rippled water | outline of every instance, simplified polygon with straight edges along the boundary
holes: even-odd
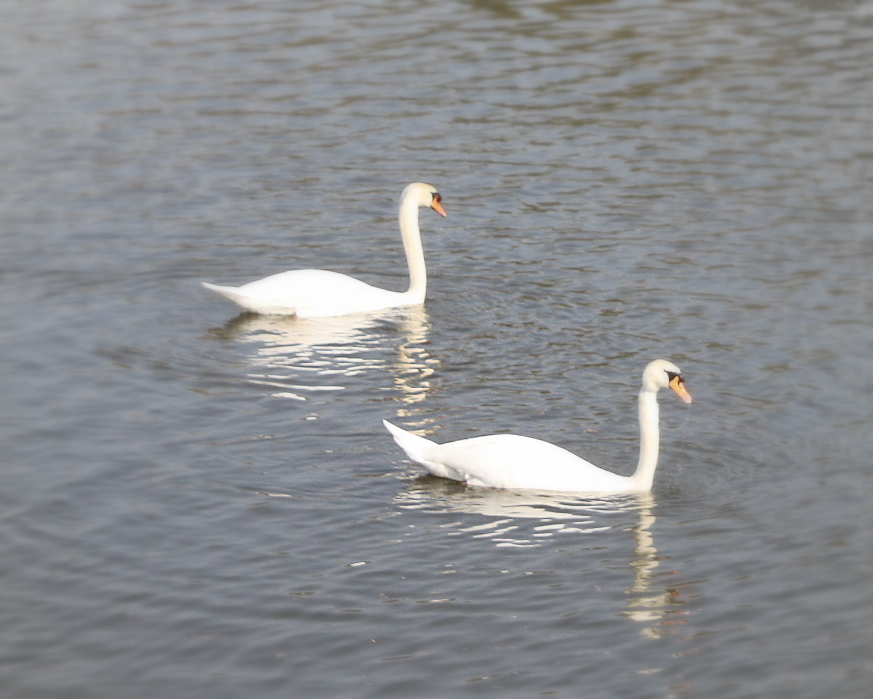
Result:
[[[0,513],[0,677],[6,695],[18,697],[751,697],[865,697],[873,680],[871,393],[873,222],[873,3],[857,1],[409,2],[81,2],[7,3],[0,31],[0,221],[0,331],[4,360]],[[662,399],[662,459],[651,497],[599,498],[478,490],[420,475],[380,427],[384,417],[431,434],[437,442],[508,430],[548,439],[626,475],[636,460],[635,392],[644,363],[661,355],[680,364],[696,402]],[[430,284],[426,307],[373,317],[310,321],[243,316],[198,282],[240,283],[291,267],[326,267],[398,290],[406,283],[395,213],[399,192],[414,179],[438,186],[450,218],[421,213]]]

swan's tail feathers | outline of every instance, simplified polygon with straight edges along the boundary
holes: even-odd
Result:
[[[288,302],[278,301],[271,297],[250,288],[256,281],[239,287],[233,286],[222,286],[205,282],[199,282],[211,291],[220,294],[251,313],[262,313],[266,315],[291,316],[297,315],[298,307],[293,305]]]
[[[255,313],[278,313],[288,315],[293,313],[289,313],[288,308],[279,308],[267,303],[255,299],[245,293],[242,293],[240,288],[236,287],[217,285],[206,282],[200,282],[204,287],[217,293],[228,299],[247,311]]]
[[[241,301],[244,297],[241,295],[236,287],[224,286],[212,284],[204,281],[205,282],[201,282],[202,286],[219,294],[241,305]]]
[[[435,446],[435,443],[425,438],[418,436],[400,428],[383,419],[383,424],[387,430],[391,433],[397,445],[401,447],[410,459],[420,464],[429,465],[424,455],[429,448]]]
[[[395,441],[405,452],[409,459],[425,467],[431,475],[463,482],[467,479],[466,475],[440,462],[427,458],[427,454],[434,448],[438,446],[435,442],[413,434],[394,425],[383,419],[383,424],[392,435]]]

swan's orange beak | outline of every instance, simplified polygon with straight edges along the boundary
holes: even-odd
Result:
[[[676,375],[670,380],[669,385],[672,390],[685,402],[690,404],[692,401],[692,397],[685,387],[683,379],[680,375]]]
[[[437,194],[433,199],[430,207],[435,211],[444,217],[448,217],[444,209],[441,204],[441,200]]]

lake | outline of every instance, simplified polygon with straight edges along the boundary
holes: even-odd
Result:
[[[113,2],[9,3],[2,24],[0,127],[0,340],[3,356],[0,564],[0,683],[17,699],[121,697],[227,698],[688,697],[867,698],[873,678],[873,467],[873,195],[873,4],[868,0],[506,1]],[[694,404],[661,393],[661,460],[651,495],[602,497],[479,489],[432,477],[407,459],[380,424],[383,418],[442,442],[505,431],[542,438],[625,476],[633,470],[638,444],[635,398],[645,363],[660,356],[681,366]],[[235,285],[294,268],[329,268],[398,291],[408,282],[396,219],[400,191],[413,180],[437,186],[449,217],[420,211],[430,285],[424,307],[314,321],[249,315],[199,285],[201,280]]]

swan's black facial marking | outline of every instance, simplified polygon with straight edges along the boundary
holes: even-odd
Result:
[[[681,373],[669,371],[665,369],[668,379],[668,386],[687,403],[692,403],[692,398],[685,386],[684,379]]]
[[[437,212],[442,216],[446,216],[447,215],[441,203],[442,199],[441,195],[437,192],[432,192],[432,200],[430,206],[430,208]]]
[[[668,377],[668,385],[675,390],[678,388],[684,388],[685,383],[684,378],[680,373],[673,372],[664,370]]]

